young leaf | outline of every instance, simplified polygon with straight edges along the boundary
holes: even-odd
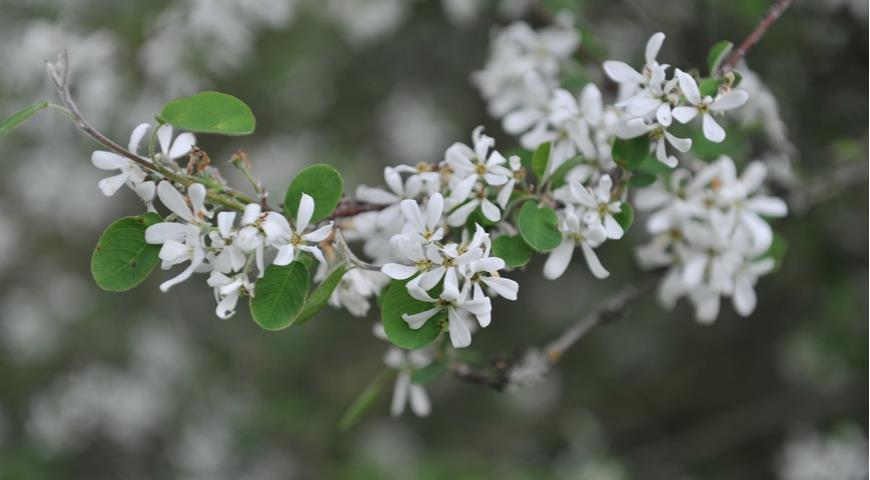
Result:
[[[621,211],[613,215],[614,219],[622,226],[623,230],[627,232],[633,222],[634,214],[632,206],[626,202],[621,203]]]
[[[641,188],[648,186],[654,183],[657,179],[656,175],[648,173],[639,172],[631,176],[628,182],[629,186]]]
[[[142,216],[122,218],[109,226],[100,237],[91,259],[91,273],[97,285],[108,291],[125,291],[137,286],[146,278],[159,262],[158,256],[161,246],[145,243],[145,230],[149,226],[162,221],[161,217],[155,213],[148,213]]]
[[[294,324],[298,326],[303,324],[315,316],[319,311],[325,307],[330,297],[335,289],[339,284],[342,278],[347,271],[346,265],[339,265],[320,283],[308,297],[302,309],[299,313]]]
[[[255,296],[250,299],[250,310],[255,322],[264,329],[273,331],[285,328],[293,323],[303,306],[309,286],[309,276],[307,268],[304,264],[295,261],[286,266],[270,265],[266,268],[264,276],[256,281],[255,288]]]
[[[554,210],[548,207],[539,207],[533,202],[526,202],[521,209],[518,216],[518,227],[521,235],[527,244],[535,250],[541,252],[549,251],[557,247],[562,242],[562,236],[557,227],[558,219]]]
[[[580,155],[567,160],[554,171],[550,177],[549,181],[552,188],[557,188],[562,186],[566,183],[565,178],[569,172],[578,166],[583,164],[584,160]]]
[[[314,212],[311,221],[316,222],[328,217],[338,204],[343,192],[343,181],[341,176],[333,167],[323,164],[316,164],[305,168],[299,172],[289,186],[285,196],[284,211],[289,216],[295,218],[303,192],[312,197],[315,204]]]
[[[183,130],[201,133],[212,133],[226,135],[246,135],[254,132],[256,123],[255,119],[251,110],[246,104],[237,98],[227,94],[212,91],[204,92],[174,100],[165,105],[157,119]]]
[[[651,174],[655,176],[663,174],[667,174],[671,173],[673,169],[659,161],[654,155],[648,155],[637,167],[635,170],[636,173],[640,173]]]
[[[411,377],[412,382],[419,384],[425,384],[434,380],[447,370],[447,366],[442,362],[436,361],[421,369],[416,370],[412,372]]]
[[[531,168],[539,182],[545,177],[550,160],[551,142],[547,142],[540,145],[535,151],[532,157],[531,164]]]
[[[714,45],[709,52],[707,62],[710,76],[715,75],[721,64],[727,57],[730,53],[733,47],[733,43],[729,41],[723,40]]]
[[[379,374],[360,394],[351,406],[346,410],[339,423],[340,430],[347,431],[360,421],[364,415],[373,405],[387,381],[393,376],[394,371],[384,371]]]
[[[725,83],[725,80],[720,78],[706,78],[701,80],[699,84],[699,90],[702,96],[708,96],[715,97],[717,94],[720,86]]]
[[[648,135],[642,135],[635,138],[626,140],[617,138],[614,142],[612,149],[612,155],[615,162],[620,165],[631,170],[636,169],[650,153],[650,141]]]
[[[16,112],[6,119],[0,124],[0,136],[4,135],[23,123],[36,113],[39,111],[48,107],[48,102],[43,101],[28,106]]]
[[[507,267],[512,268],[523,267],[530,259],[533,251],[519,235],[513,236],[502,235],[494,239],[492,245],[492,255],[503,259]]]
[[[417,314],[436,307],[435,304],[420,301],[410,296],[405,286],[406,282],[392,281],[384,297],[381,309],[382,322],[388,338],[397,346],[408,349],[420,348],[433,342],[441,333],[440,323],[446,316],[446,310],[439,311],[420,328],[415,330],[410,328],[407,322],[402,318],[402,314]]]

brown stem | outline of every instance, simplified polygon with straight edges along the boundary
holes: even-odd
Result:
[[[731,54],[727,60],[719,67],[719,74],[724,74],[734,69],[737,64],[755,44],[757,44],[772,25],[795,0],[777,0],[771,7],[755,28]]]

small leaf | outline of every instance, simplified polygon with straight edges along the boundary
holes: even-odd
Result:
[[[621,210],[613,215],[614,218],[620,225],[626,233],[631,226],[634,218],[634,214],[632,206],[626,202],[621,203]]]
[[[648,155],[637,167],[635,170],[636,173],[640,173],[651,174],[655,176],[672,173],[673,169],[659,161],[654,155]]]
[[[650,153],[650,143],[649,136],[645,134],[635,138],[626,140],[617,138],[614,142],[612,149],[612,155],[615,162],[625,168],[632,170],[636,169]]]
[[[492,255],[503,259],[507,267],[512,268],[523,267],[530,259],[533,251],[526,243],[520,235],[512,236],[502,235],[494,239],[492,245]]]
[[[159,262],[160,245],[148,244],[145,240],[145,231],[149,226],[162,221],[161,217],[154,213],[148,213],[142,216],[122,218],[110,225],[100,237],[91,259],[91,271],[97,285],[108,291],[125,291],[137,286],[146,278]]]
[[[312,197],[315,204],[314,212],[311,221],[317,222],[329,216],[337,205],[343,193],[343,181],[341,176],[333,167],[323,164],[316,164],[305,168],[299,172],[289,186],[285,196],[284,210],[288,216],[295,218],[303,192]]]
[[[412,382],[419,384],[425,384],[434,380],[447,370],[446,365],[442,362],[433,362],[427,366],[412,372],[411,377]]]
[[[309,286],[309,276],[307,268],[304,264],[294,261],[288,265],[282,266],[272,264],[267,267],[264,276],[256,281],[254,295],[250,301],[250,309],[255,322],[263,328],[270,331],[280,330],[292,324],[303,307]]]
[[[656,175],[648,173],[641,173],[643,172],[635,174],[630,178],[628,182],[630,186],[640,188],[648,186],[654,183],[657,179]]]
[[[518,227],[522,237],[530,247],[537,251],[542,252],[550,251],[558,246],[562,240],[562,236],[557,227],[558,218],[554,210],[548,207],[539,207],[533,202],[526,202],[521,209],[518,216]]]
[[[388,338],[397,346],[408,349],[417,349],[432,343],[441,333],[440,323],[446,316],[446,312],[442,310],[437,313],[420,328],[415,330],[410,328],[407,322],[402,318],[402,314],[413,314],[420,313],[435,307],[433,303],[422,302],[410,296],[405,286],[406,282],[394,281],[389,286],[383,300],[381,314],[383,325]]]
[[[733,43],[727,40],[723,40],[715,44],[710,50],[708,54],[707,64],[708,66],[710,75],[716,75],[721,64],[727,57],[730,53],[733,47]]]
[[[508,158],[515,155],[519,157],[521,161],[521,164],[526,171],[532,171],[532,162],[533,152],[526,149],[518,148],[514,148],[516,149],[509,150],[505,156]]]
[[[549,181],[552,188],[558,188],[564,185],[567,174],[576,167],[583,164],[584,160],[582,156],[576,156],[568,160],[557,168],[550,177]]]
[[[701,80],[699,84],[699,90],[702,96],[708,96],[715,97],[718,93],[720,86],[725,83],[725,80],[720,78],[706,78]]]
[[[538,146],[532,157],[531,166],[532,171],[539,180],[539,182],[545,178],[550,160],[551,144],[549,141]]]
[[[179,129],[202,133],[211,133],[227,135],[246,135],[254,132],[256,123],[251,109],[243,102],[237,98],[224,93],[209,91],[174,100],[165,105],[158,118],[162,122],[170,124]]]
[[[346,410],[339,423],[340,430],[347,431],[360,421],[367,411],[373,406],[385,384],[393,375],[395,371],[384,371],[379,374],[360,394],[351,406]]]
[[[23,123],[36,113],[48,107],[48,102],[44,101],[27,106],[16,112],[6,119],[0,124],[0,136],[4,135]]]
[[[342,278],[347,271],[347,267],[344,264],[336,266],[333,270],[314,290],[308,297],[302,309],[299,313],[294,323],[296,326],[301,325],[316,316],[319,311],[323,309],[326,305],[335,288],[339,285]]]

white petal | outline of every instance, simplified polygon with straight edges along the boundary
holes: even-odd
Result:
[[[787,205],[782,199],[769,196],[755,196],[745,201],[745,206],[758,214],[771,217],[782,217],[787,215],[788,211]]]
[[[164,155],[168,155],[170,149],[173,129],[172,129],[171,125],[165,124],[160,126],[157,130],[157,134],[158,142]]]
[[[689,138],[680,138],[673,135],[668,132],[665,132],[665,137],[668,142],[675,148],[679,151],[685,153],[691,148],[692,144],[692,140]]]
[[[721,143],[725,138],[725,131],[713,118],[708,112],[703,115],[703,132],[705,137],[712,142],[717,143]]]
[[[424,388],[420,385],[411,383],[410,388],[410,402],[411,410],[419,417],[427,417],[431,412],[431,404],[428,396]]]
[[[720,97],[710,105],[710,109],[714,111],[721,111],[728,110],[740,107],[747,102],[749,95],[745,90],[733,90],[732,91]]]
[[[146,202],[151,202],[154,200],[156,191],[156,185],[154,181],[146,181],[134,185],[134,189],[141,199]]]
[[[241,221],[242,226],[249,225],[253,223],[257,220],[261,213],[261,209],[260,205],[255,203],[246,204]]]
[[[455,227],[463,225],[467,220],[469,215],[476,209],[479,204],[479,200],[474,199],[457,208],[448,216],[447,221],[448,225]]]
[[[440,193],[434,193],[428,200],[426,212],[426,224],[427,230],[432,230],[440,223],[443,212],[444,198]]]
[[[92,154],[91,159],[94,166],[102,170],[113,170],[120,169],[129,165],[131,161],[115,153],[106,151],[94,151]]]
[[[516,300],[518,291],[518,283],[513,280],[501,277],[481,277],[481,281],[496,292],[500,296],[508,300]]]
[[[408,266],[395,263],[386,263],[381,268],[381,272],[393,279],[401,280],[408,279],[418,272],[418,268],[415,266]]]
[[[419,232],[425,231],[425,223],[418,204],[415,200],[407,199],[400,202],[400,208],[406,220]]]
[[[687,260],[684,266],[682,280],[684,285],[689,289],[697,287],[702,281],[707,265],[707,256],[703,254],[695,254]]]
[[[582,249],[588,267],[594,276],[599,279],[603,279],[609,277],[609,272],[604,268],[595,252],[587,242],[584,241],[579,243]]]
[[[471,342],[471,333],[466,322],[465,315],[455,308],[448,308],[449,326],[448,328],[451,342],[454,348],[463,348],[469,346]]]
[[[224,211],[217,214],[217,224],[219,233],[222,237],[226,238],[230,236],[233,226],[234,221],[236,216],[236,212],[230,212]]]
[[[128,174],[124,172],[113,176],[105,178],[98,182],[98,187],[105,196],[112,196],[124,185],[128,178]]]
[[[622,227],[615,219],[612,214],[606,214],[604,220],[604,225],[607,236],[607,238],[614,239],[619,239],[623,237],[624,231]]]
[[[637,84],[644,81],[644,76],[625,63],[620,61],[604,61],[603,67],[607,75],[613,80],[618,83],[630,83]]]
[[[296,232],[301,232],[306,229],[314,212],[315,204],[313,198],[309,195],[303,192],[302,194],[298,208],[296,219]]]
[[[144,136],[150,128],[150,124],[146,123],[142,123],[136,126],[131,134],[130,139],[128,145],[128,150],[134,153],[138,153],[141,141]]]
[[[411,379],[409,372],[400,372],[397,377],[393,392],[391,403],[391,415],[394,417],[399,417],[404,411],[410,386]]]
[[[671,105],[667,103],[663,103],[656,109],[656,116],[657,120],[661,125],[666,127],[671,125],[672,121]]]
[[[569,240],[565,240],[555,249],[551,252],[545,264],[543,272],[544,277],[550,280],[554,280],[560,277],[566,270],[571,260],[575,246],[574,242]]]
[[[515,186],[516,180],[512,178],[502,187],[497,195],[497,202],[502,209],[506,208],[511,196]]]
[[[290,264],[294,260],[295,248],[292,244],[284,244],[278,251],[276,256],[273,261],[273,264],[283,266]]]
[[[732,299],[735,309],[740,315],[745,317],[751,314],[755,310],[757,299],[756,294],[751,280],[744,276],[740,276],[736,279],[735,288]]]
[[[415,330],[419,329],[431,318],[437,314],[441,310],[438,308],[433,308],[419,313],[413,314],[402,314],[403,320],[408,324],[410,328]]]
[[[148,227],[145,232],[145,239],[148,244],[162,244],[170,240],[181,240],[186,236],[188,229],[188,225],[174,222],[161,222]]]
[[[656,58],[659,52],[663,42],[665,38],[665,34],[661,32],[657,32],[651,36],[646,45],[645,54],[645,59],[647,64],[651,65],[656,62]]]
[[[753,247],[752,252],[758,254],[763,253],[769,249],[773,240],[773,233],[770,225],[755,213],[747,211],[743,211],[740,217],[741,222],[749,231],[753,239]]]
[[[180,218],[190,222],[194,222],[195,218],[180,192],[173,187],[168,181],[161,181],[157,187],[157,194],[163,204]]]
[[[487,198],[484,198],[481,203],[481,208],[484,215],[487,219],[493,222],[499,221],[501,217],[501,213],[498,207]]]
[[[680,106],[672,109],[672,116],[678,121],[685,124],[694,119],[698,112],[697,108],[693,107],[685,106]]]
[[[194,213],[200,213],[205,211],[205,201],[207,194],[206,187],[199,183],[193,183],[188,188],[188,195]]]
[[[701,102],[701,95],[697,84],[694,78],[690,75],[676,68],[675,73],[679,82],[680,88],[688,101],[695,106]]]
[[[308,242],[318,243],[326,239],[330,234],[333,228],[332,221],[328,224],[324,225],[317,229],[309,233],[302,236],[302,239]]]

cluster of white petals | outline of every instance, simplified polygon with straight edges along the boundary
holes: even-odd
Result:
[[[635,193],[635,204],[638,209],[652,212],[645,226],[653,237],[651,241],[637,250],[638,263],[647,268],[668,268],[658,293],[661,303],[671,309],[683,295],[694,305],[697,319],[702,322],[713,322],[718,315],[721,297],[731,297],[735,309],[742,317],[751,314],[756,305],[755,285],[759,277],[770,272],[774,266],[774,260],[766,255],[775,240],[772,230],[765,218],[784,217],[787,213],[787,206],[781,199],[764,194],[761,190],[767,171],[762,162],[751,162],[739,176],[732,158],[724,156],[712,164],[705,164],[694,172],[687,169],[676,169],[670,177]]]

